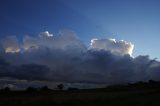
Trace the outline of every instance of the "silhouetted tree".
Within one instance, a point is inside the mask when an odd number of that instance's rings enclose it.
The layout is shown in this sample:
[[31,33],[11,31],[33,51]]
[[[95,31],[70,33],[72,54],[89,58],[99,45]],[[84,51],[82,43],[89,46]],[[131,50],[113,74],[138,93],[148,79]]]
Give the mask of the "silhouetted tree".
[[4,90],[4,91],[8,91],[6,92],[10,91],[10,88],[9,87],[5,87]]
[[64,86],[63,84],[59,84],[58,86],[57,84],[57,88],[60,90],[63,90]]
[[51,90],[47,87],[49,86],[44,86],[40,88],[40,90],[45,91]]

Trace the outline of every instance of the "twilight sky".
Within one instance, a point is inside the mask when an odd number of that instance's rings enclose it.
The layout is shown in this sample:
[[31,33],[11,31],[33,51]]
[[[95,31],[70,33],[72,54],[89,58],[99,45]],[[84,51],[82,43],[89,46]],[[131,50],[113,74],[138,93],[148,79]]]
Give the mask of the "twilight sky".
[[121,39],[132,42],[135,46],[134,51],[134,56],[140,55],[150,55],[151,58],[156,58],[154,57],[160,58],[159,52],[160,46],[159,47],[160,23],[160,0],[82,0],[38,0],[0,0],[0,37],[2,38],[9,35],[16,35],[21,40],[24,35],[28,34],[32,36],[36,36],[39,32],[48,31],[53,33],[57,33],[61,30],[67,29],[75,31],[80,39],[85,42],[86,45],[89,46],[90,39],[95,38],[113,38],[121,40]]
[[160,80],[160,56],[159,52],[160,48],[159,38],[160,32],[160,0],[0,0],[0,88],[6,86],[17,87],[28,86],[28,84],[38,86],[48,83],[49,87],[53,84],[52,82],[59,83],[57,82],[74,83],[96,83],[115,84],[142,81],[147,81],[151,79],[156,80]]

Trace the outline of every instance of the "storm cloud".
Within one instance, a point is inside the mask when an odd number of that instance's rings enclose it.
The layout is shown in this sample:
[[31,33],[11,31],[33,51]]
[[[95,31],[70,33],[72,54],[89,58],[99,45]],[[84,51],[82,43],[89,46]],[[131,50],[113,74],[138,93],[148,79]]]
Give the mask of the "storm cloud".
[[48,31],[40,33],[37,37],[27,35],[23,37],[23,42],[19,42],[16,37],[9,37],[5,38],[0,42],[1,46],[0,59],[0,78],[13,78],[21,80],[40,81],[48,81],[74,83],[100,83],[115,84],[132,82],[139,81],[146,81],[151,79],[156,80],[160,80],[160,62],[154,59],[150,59],[149,56],[142,56],[132,57],[132,53],[135,46],[131,43],[123,40],[107,39],[92,39],[90,47],[85,46],[83,42],[79,39],[73,31],[63,31],[58,34],[50,34]]

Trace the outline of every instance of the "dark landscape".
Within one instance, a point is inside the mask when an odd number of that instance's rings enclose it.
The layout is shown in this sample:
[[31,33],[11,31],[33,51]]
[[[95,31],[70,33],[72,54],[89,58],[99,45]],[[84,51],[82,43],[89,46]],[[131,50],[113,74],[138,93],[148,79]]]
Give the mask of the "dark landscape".
[[140,82],[132,84],[124,85],[119,85],[109,86],[105,88],[89,89],[85,89],[79,90],[75,88],[70,89],[66,90],[53,90],[49,89],[46,87],[39,89],[29,88],[25,91],[12,91],[11,92],[9,88],[2,89],[0,92],[0,106],[159,106],[160,104],[160,99],[159,101],[160,95],[160,82],[151,81],[147,82],[149,83]]

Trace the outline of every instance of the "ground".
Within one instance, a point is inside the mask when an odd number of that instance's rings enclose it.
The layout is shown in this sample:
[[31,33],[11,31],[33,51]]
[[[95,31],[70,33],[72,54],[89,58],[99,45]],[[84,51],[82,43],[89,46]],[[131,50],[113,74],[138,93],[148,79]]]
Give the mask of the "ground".
[[159,85],[157,86],[151,85],[147,86],[141,85],[132,85],[128,86],[117,86],[99,89],[80,90],[62,91],[56,91],[52,90],[40,91],[1,91],[0,94],[0,106],[160,106],[160,89]]

